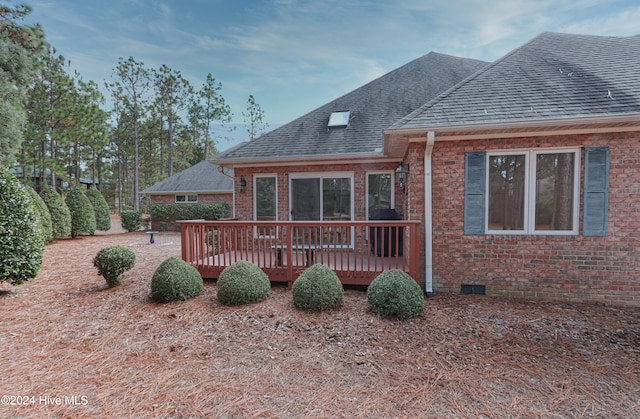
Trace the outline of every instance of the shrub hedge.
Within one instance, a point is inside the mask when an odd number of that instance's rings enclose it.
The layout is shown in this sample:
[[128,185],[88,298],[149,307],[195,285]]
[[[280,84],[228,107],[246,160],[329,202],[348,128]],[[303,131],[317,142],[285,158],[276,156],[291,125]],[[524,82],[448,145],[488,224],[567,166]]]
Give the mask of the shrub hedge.
[[29,194],[29,195],[37,210],[39,215],[45,243],[47,243],[51,241],[53,237],[52,234],[52,221],[50,213],[48,208],[41,196],[31,187],[24,187]]
[[295,281],[292,286],[292,293],[294,306],[300,309],[320,311],[337,308],[343,304],[344,294],[344,289],[336,273],[330,267],[320,264],[316,264],[307,268]]
[[39,214],[32,200],[29,196],[25,186],[5,169],[0,167],[0,282],[7,282],[16,285],[35,277],[41,268],[44,249],[44,236]]
[[228,206],[226,202],[218,202],[216,203],[177,204],[151,204],[149,210],[151,221],[160,225],[165,225],[176,220],[198,219],[213,220],[218,220],[227,217],[228,213]]
[[78,187],[73,187],[67,194],[65,201],[71,214],[71,235],[73,239],[81,233],[95,234],[96,226],[96,221],[94,209],[83,190]]
[[122,227],[126,230],[130,232],[138,231],[140,229],[142,221],[141,219],[141,215],[140,211],[127,210],[129,211],[122,211],[120,215]]
[[86,195],[93,207],[95,215],[96,225],[96,230],[104,231],[108,231],[111,227],[110,214],[110,210],[108,204],[106,200],[100,191],[96,187],[92,187],[87,190]]
[[67,238],[71,233],[71,215],[69,209],[64,200],[51,186],[45,186],[40,194],[48,209],[52,220],[52,234],[53,238]]
[[367,290],[368,302],[371,310],[376,313],[383,315],[395,317],[403,320],[420,315],[424,308],[424,295],[420,286],[406,272],[396,269],[382,272],[372,281]]
[[202,292],[203,284],[202,278],[196,268],[181,259],[174,257],[170,257],[161,263],[155,272],[152,278],[151,287],[152,298],[158,302],[181,301],[197,296]]
[[224,305],[239,305],[262,301],[270,296],[270,281],[266,274],[257,266],[247,261],[241,260],[225,268],[218,278],[217,285],[217,297],[220,303]]

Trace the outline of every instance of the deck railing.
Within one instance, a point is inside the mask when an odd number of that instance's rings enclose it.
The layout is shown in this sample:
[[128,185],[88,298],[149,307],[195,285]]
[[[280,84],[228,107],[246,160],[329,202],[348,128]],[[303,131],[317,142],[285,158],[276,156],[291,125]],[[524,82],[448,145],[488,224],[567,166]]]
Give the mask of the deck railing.
[[182,259],[197,268],[203,278],[217,278],[224,268],[240,260],[246,260],[262,268],[272,281],[292,283],[305,268],[315,263],[325,264],[334,269],[343,284],[367,285],[381,272],[391,269],[405,270],[413,279],[419,280],[419,260],[418,221],[293,221],[283,222],[261,221],[223,221],[181,220]]

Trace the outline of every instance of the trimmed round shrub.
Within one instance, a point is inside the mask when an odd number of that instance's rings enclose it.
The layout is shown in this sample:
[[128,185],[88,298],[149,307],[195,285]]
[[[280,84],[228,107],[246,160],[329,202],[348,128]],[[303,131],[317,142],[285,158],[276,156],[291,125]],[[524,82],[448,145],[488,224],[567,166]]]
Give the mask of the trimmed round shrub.
[[203,280],[196,268],[181,259],[174,257],[170,257],[162,262],[156,270],[152,278],[151,287],[152,298],[158,302],[183,301],[201,294],[203,286]]
[[39,214],[44,239],[46,244],[52,240],[52,221],[50,213],[45,203],[38,193],[34,189],[30,187],[25,187],[28,193]]
[[104,277],[109,287],[112,287],[120,285],[120,277],[124,272],[133,268],[135,263],[135,253],[129,249],[122,246],[110,246],[102,249],[97,253],[93,260],[93,265],[98,269],[98,274]]
[[72,238],[76,238],[81,233],[94,234],[96,227],[95,213],[93,207],[84,192],[79,187],[75,187],[69,191],[65,199],[71,215],[71,234]]
[[220,303],[224,305],[239,305],[262,301],[270,296],[270,289],[271,285],[268,276],[257,266],[247,261],[238,261],[224,269],[220,275],[217,282],[217,297]]
[[95,216],[96,224],[96,230],[102,231],[106,231],[110,230],[111,226],[110,215],[110,210],[108,204],[106,200],[100,191],[96,187],[92,187],[87,190],[86,195],[93,207]]
[[141,213],[138,211],[129,210],[131,211],[122,211],[120,215],[121,217],[121,223],[123,228],[129,232],[139,231],[142,222],[141,217]]
[[44,236],[39,214],[25,186],[5,169],[0,168],[0,281],[16,285],[35,277],[41,268],[44,251]]
[[344,297],[344,289],[336,273],[330,267],[320,264],[316,264],[307,268],[295,281],[292,286],[292,293],[294,306],[300,309],[321,311],[336,308],[342,305]]
[[413,278],[403,271],[395,269],[383,272],[376,277],[369,286],[367,290],[368,303],[372,311],[382,315],[396,317],[403,320],[420,315],[424,308],[424,297],[422,289]]
[[50,186],[45,186],[40,194],[48,209],[51,217],[52,225],[52,234],[53,238],[67,238],[71,233],[71,215],[68,207],[62,197]]

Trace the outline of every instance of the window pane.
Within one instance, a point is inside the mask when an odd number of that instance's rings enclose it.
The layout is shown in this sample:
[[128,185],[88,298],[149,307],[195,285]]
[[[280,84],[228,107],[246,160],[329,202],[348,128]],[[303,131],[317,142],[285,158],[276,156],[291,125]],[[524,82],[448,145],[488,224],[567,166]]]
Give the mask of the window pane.
[[351,193],[350,178],[325,178],[323,181],[323,220],[351,220]]
[[256,195],[255,199],[256,205],[256,220],[261,221],[276,221],[276,177],[256,177]]
[[302,179],[291,179],[292,195],[292,220],[320,220],[320,179],[316,178]]
[[177,202],[186,202],[186,196],[184,195],[176,195],[175,200]]
[[198,200],[198,196],[196,195],[188,195],[187,198],[188,202],[197,202]]
[[502,155],[489,157],[489,213],[488,226],[490,230],[523,230],[524,224],[525,180],[525,155]]
[[536,185],[535,230],[573,230],[574,169],[575,153],[556,153],[554,154],[538,154],[536,160]]
[[392,175],[388,173],[382,174],[368,174],[368,215],[370,216],[375,213],[376,210],[381,209],[386,209],[391,208]]

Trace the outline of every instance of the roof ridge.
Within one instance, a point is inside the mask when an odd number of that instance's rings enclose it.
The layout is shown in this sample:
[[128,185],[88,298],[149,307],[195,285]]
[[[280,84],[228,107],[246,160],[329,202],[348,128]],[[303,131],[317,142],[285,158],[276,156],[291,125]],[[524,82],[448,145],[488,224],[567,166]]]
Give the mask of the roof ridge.
[[525,47],[541,37],[552,32],[544,32],[529,40],[528,42],[517,47],[501,57],[487,65],[481,68],[464,79],[457,84],[449,88],[409,114],[399,120],[390,127],[391,128],[399,127],[416,116],[429,109],[439,102],[464,86],[469,82],[477,78],[491,69],[503,62],[510,57],[514,55]]

